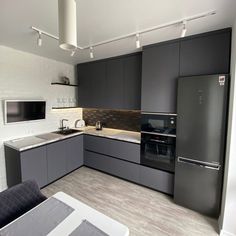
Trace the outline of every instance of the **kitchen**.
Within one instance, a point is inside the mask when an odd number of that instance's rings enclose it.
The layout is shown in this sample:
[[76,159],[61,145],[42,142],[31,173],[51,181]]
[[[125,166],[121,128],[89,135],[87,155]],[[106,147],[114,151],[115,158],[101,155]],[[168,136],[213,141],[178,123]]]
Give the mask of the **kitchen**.
[[[51,30],[41,31],[40,25],[32,22],[31,37],[26,39],[31,45],[22,44],[14,49],[17,39],[7,41],[7,37],[3,37],[0,48],[1,54],[1,68],[0,72],[2,101],[1,118],[1,190],[14,186],[28,179],[35,179],[38,185],[47,196],[54,195],[54,190],[63,191],[63,181],[69,180],[75,189],[77,184],[86,191],[82,194],[72,189],[68,193],[79,198],[92,207],[128,226],[131,235],[139,235],[140,231],[127,218],[128,212],[119,218],[113,208],[111,216],[108,212],[112,206],[105,211],[106,206],[98,205],[85,193],[91,191],[85,186],[100,184],[88,182],[89,177],[97,175],[105,181],[117,181],[117,187],[127,183],[129,187],[124,192],[134,189],[137,195],[148,194],[158,194],[155,199],[162,198],[171,199],[170,207],[178,211],[187,211],[186,215],[197,219],[196,224],[208,220],[212,223],[206,223],[195,232],[190,223],[179,225],[175,222],[158,225],[162,230],[154,229],[150,225],[142,229],[152,228],[148,233],[182,235],[186,233],[200,235],[225,235],[229,232],[234,232],[228,215],[234,208],[229,209],[230,199],[231,173],[234,163],[231,157],[234,147],[229,145],[234,135],[232,127],[233,102],[235,38],[234,24],[214,25],[221,8],[218,6],[217,11],[203,14],[206,22],[211,22],[214,26],[201,30],[191,31],[191,21],[179,23],[178,34],[158,40],[154,37],[145,40],[145,29],[133,38],[131,44],[135,51],[126,50],[115,53],[113,49],[105,54],[95,44],[87,50],[75,51],[74,56],[68,55],[48,36]],[[24,122],[11,111],[15,106],[28,112]],[[28,102],[33,106],[40,103],[40,110],[31,113],[36,107],[27,110]],[[87,185],[77,181],[76,175],[86,178]],[[58,50],[58,54],[48,55],[48,48]],[[117,201],[128,200],[126,195],[123,199],[117,195]],[[164,30],[158,28],[154,30],[157,35]],[[166,32],[172,28],[167,24]],[[59,57],[61,62],[55,61],[55,57]],[[152,224],[159,221],[156,216]],[[72,133],[62,135],[61,131]],[[142,224],[142,217],[136,220]],[[143,217],[143,224],[149,219]],[[187,216],[181,220],[189,221]],[[106,194],[113,194],[105,189]],[[94,188],[100,198],[98,189]]]

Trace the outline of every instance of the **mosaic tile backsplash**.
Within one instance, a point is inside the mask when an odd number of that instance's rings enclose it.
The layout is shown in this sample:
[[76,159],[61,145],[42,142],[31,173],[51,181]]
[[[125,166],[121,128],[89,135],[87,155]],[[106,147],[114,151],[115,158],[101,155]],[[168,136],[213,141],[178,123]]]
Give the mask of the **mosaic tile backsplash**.
[[95,126],[96,121],[101,121],[104,127],[109,128],[119,129],[131,131],[138,131],[139,133],[141,126],[141,112],[139,111],[133,111],[117,110],[97,109],[88,109],[83,108],[83,118],[85,121],[86,125],[90,125]]

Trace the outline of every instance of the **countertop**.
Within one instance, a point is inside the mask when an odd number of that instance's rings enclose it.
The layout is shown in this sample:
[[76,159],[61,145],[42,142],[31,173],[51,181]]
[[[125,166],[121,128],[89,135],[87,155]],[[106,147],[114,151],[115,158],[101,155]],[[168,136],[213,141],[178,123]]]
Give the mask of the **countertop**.
[[80,128],[71,128],[76,130],[80,130],[81,132],[65,135],[53,133],[46,133],[33,136],[30,136],[11,140],[4,142],[5,145],[19,151],[23,151],[40,146],[48,144],[65,139],[76,136],[84,134],[96,136],[109,138],[124,141],[140,144],[140,142],[141,136],[139,132],[128,131],[115,129],[105,128],[99,131],[96,130],[95,127],[91,126],[86,126],[88,127]]

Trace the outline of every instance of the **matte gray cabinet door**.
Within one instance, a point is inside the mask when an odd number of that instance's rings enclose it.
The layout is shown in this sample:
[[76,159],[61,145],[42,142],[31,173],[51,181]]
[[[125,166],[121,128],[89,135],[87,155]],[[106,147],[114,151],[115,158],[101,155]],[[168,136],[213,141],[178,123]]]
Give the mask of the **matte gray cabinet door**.
[[222,30],[221,32],[217,32],[206,35],[199,35],[199,37],[190,38],[185,40],[181,40],[180,51],[180,76],[202,75],[213,74],[225,74],[229,73],[230,63],[231,34],[231,30]]
[[57,142],[47,145],[47,152],[48,172],[48,182],[51,182],[61,177],[67,173],[66,168],[66,157],[67,159],[66,150],[66,142],[64,141],[60,141],[58,142]]
[[109,173],[111,173],[110,166],[110,157],[100,154],[88,151],[85,151],[84,155],[84,164],[89,167]]
[[117,159],[111,157],[110,162],[110,173],[114,175],[128,180],[134,182],[139,183],[139,165],[125,161]]
[[179,42],[171,42],[169,43],[163,43],[150,47],[144,48],[143,52],[142,65],[142,91],[141,106],[141,110],[145,112],[155,112],[172,113],[176,113],[177,85],[177,79],[179,75]]
[[92,152],[88,151],[85,151],[85,162],[84,162],[86,166],[91,167],[95,169],[100,170],[113,175],[129,180],[135,182],[139,182],[139,165],[120,160],[112,157]]
[[108,138],[98,137],[90,135],[85,135],[85,149],[91,151],[102,154],[111,156],[128,161],[136,163],[140,163],[140,145],[123,141],[115,140]]
[[84,64],[80,64],[77,66],[78,82],[78,105],[81,107],[87,108],[91,107],[92,103],[92,97],[91,99],[90,95],[93,95],[89,92],[93,90],[92,85],[93,87],[92,80],[92,72],[90,69],[90,64],[86,63],[82,63]]
[[66,150],[66,167],[67,172],[70,172],[78,168],[83,165],[83,148],[84,150],[83,143],[83,135],[81,135],[79,136],[73,137],[65,140]]
[[174,189],[174,175],[170,173],[163,171],[143,166],[140,166],[140,184],[155,189],[159,191],[173,195]]
[[77,66],[78,80],[78,105],[85,108],[95,108],[104,107],[106,104],[107,99],[105,91],[106,91],[106,62],[104,61],[98,61],[96,62],[86,63],[80,64]]
[[107,61],[107,72],[106,87],[107,103],[106,108],[115,109],[121,109],[123,108],[124,100],[124,79],[123,81],[124,71],[123,62],[122,58],[118,58],[120,59],[112,59]]
[[46,150],[46,146],[42,146],[44,147],[39,147],[34,149],[28,150],[20,153],[21,169],[21,181],[29,180],[30,179],[34,179],[38,183],[39,187],[42,187],[48,184],[47,171],[47,163]]
[[141,79],[142,61],[142,57],[141,53],[136,55],[132,55],[132,56],[125,57],[123,62],[124,64],[124,102],[123,109],[140,110],[141,108]]

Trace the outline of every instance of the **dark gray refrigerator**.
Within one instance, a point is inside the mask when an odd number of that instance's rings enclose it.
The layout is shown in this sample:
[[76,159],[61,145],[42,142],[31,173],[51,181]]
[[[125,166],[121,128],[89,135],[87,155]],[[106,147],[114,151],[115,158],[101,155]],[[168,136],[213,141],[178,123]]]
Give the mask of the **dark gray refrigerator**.
[[176,203],[210,216],[217,217],[219,214],[222,188],[225,147],[227,120],[227,111],[228,89],[229,79],[228,75],[210,75],[206,76],[182,77],[178,81],[177,116],[176,161],[175,172],[174,200]]

